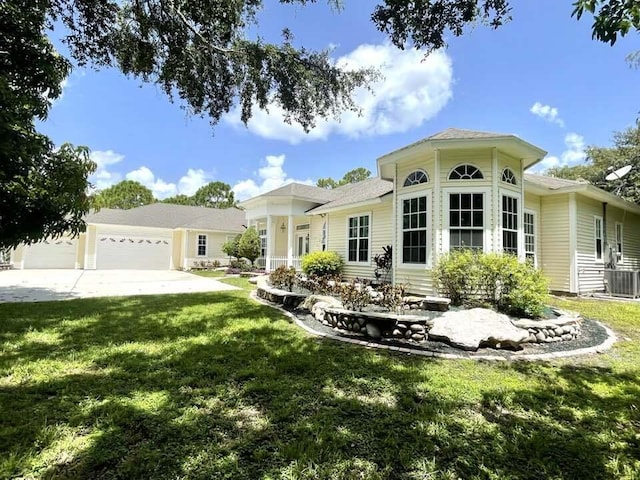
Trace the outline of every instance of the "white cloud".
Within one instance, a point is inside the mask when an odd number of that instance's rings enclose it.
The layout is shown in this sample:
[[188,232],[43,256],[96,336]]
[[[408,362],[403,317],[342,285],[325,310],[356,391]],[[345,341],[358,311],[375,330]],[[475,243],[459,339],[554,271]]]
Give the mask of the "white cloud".
[[554,167],[573,166],[582,162],[586,159],[586,155],[585,151],[586,145],[584,139],[584,137],[576,133],[571,132],[566,135],[564,141],[566,149],[562,152],[560,156],[547,156],[541,163],[536,166],[535,171],[542,171]]
[[242,200],[267,192],[280,187],[286,184],[294,182],[312,185],[315,183],[310,179],[302,180],[297,180],[289,178],[283,167],[285,160],[285,155],[270,155],[265,158],[262,168],[261,166],[257,172],[258,182],[253,179],[245,179],[235,184],[232,188],[237,199]]
[[188,169],[187,174],[181,177],[178,183],[178,190],[180,194],[184,194],[190,196],[194,194],[198,189],[211,181],[211,175],[200,169]]
[[168,183],[161,179],[156,177],[154,173],[146,166],[142,166],[136,170],[130,172],[126,174],[126,179],[136,181],[147,187],[152,191],[155,198],[159,199],[163,199],[167,197],[176,195],[177,191],[177,186],[173,183]]
[[[451,59],[442,51],[435,51],[425,58],[424,52],[411,49],[401,51],[390,45],[370,45],[364,44],[337,60],[336,64],[345,68],[377,67],[383,77],[371,85],[371,91],[361,88],[354,93],[355,102],[362,109],[361,116],[353,112],[346,112],[338,119],[319,119],[315,128],[307,134],[299,125],[284,122],[283,110],[278,105],[270,105],[268,113],[255,107],[248,128],[251,132],[262,137],[283,140],[296,144],[306,140],[326,139],[332,134],[339,134],[354,138],[403,132],[420,125],[436,115],[452,97],[453,72]],[[239,108],[235,108],[224,120],[236,126],[242,127]]]
[[559,112],[557,108],[552,106],[543,104],[537,101],[530,109],[531,113],[551,123],[555,123],[561,127],[564,128],[565,125],[563,120],[559,116]]
[[116,172],[109,171],[108,167],[109,167],[120,162],[124,159],[124,155],[115,152],[111,150],[101,151],[98,150],[90,152],[90,159],[97,164],[97,168],[93,175],[89,178],[90,182],[94,185],[97,190],[101,190],[110,186],[122,180],[122,175]]

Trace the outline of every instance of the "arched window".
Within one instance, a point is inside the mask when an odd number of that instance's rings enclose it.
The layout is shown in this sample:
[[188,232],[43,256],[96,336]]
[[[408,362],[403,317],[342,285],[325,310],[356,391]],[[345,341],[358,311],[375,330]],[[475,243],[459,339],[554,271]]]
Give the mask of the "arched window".
[[516,179],[514,172],[510,169],[509,168],[505,168],[502,173],[502,177],[501,178],[502,182],[503,182],[510,184],[515,185],[517,184]]
[[407,176],[404,182],[403,187],[407,187],[428,182],[429,180],[427,175],[424,171],[420,170],[416,170]]
[[449,176],[449,180],[456,180],[479,179],[483,179],[484,177],[481,171],[477,167],[468,164],[464,164],[459,166],[452,170]]

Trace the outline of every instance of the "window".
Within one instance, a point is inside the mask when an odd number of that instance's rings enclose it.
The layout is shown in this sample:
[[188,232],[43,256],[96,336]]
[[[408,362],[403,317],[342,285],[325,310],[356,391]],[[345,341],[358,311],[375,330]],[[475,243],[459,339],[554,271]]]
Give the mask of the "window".
[[615,223],[615,227],[616,249],[617,258],[618,262],[623,260],[623,223]]
[[535,217],[534,213],[526,212],[525,211],[523,221],[524,219],[524,230],[525,252],[525,256],[527,260],[531,262],[535,265],[536,264],[535,245]]
[[427,196],[411,198],[402,200],[402,258],[403,263],[412,264],[426,264],[427,250]]
[[261,229],[257,232],[259,233],[260,241],[260,256],[262,257],[266,257],[267,251],[267,230],[265,229]]
[[449,195],[449,221],[450,249],[470,248],[475,249],[483,249],[484,245],[484,226],[483,193],[453,193]]
[[503,245],[503,252],[516,255],[518,254],[518,200],[510,196],[504,195],[502,197],[502,219]]
[[505,168],[502,173],[502,177],[501,178],[502,182],[509,183],[507,184],[515,185],[517,184],[516,179],[514,172],[510,169],[509,168]]
[[456,180],[479,179],[483,179],[484,177],[481,171],[476,167],[472,165],[465,164],[459,166],[452,170],[449,176],[449,180]]
[[368,262],[369,256],[369,215],[361,215],[363,216],[348,217],[348,261],[353,262]]
[[595,251],[595,261],[603,261],[603,221],[601,217],[594,217],[594,229]]
[[302,231],[309,230],[310,226],[310,224],[299,224],[301,225],[296,225],[296,231]]
[[428,176],[424,171],[420,170],[416,170],[407,176],[404,182],[403,187],[407,187],[428,182]]
[[198,236],[197,243],[197,256],[207,256],[207,235],[203,234],[199,234]]

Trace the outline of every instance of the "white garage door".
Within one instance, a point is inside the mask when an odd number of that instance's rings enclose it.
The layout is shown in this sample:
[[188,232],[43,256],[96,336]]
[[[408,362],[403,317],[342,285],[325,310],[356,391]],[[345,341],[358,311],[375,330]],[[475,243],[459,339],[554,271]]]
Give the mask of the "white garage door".
[[168,270],[170,266],[171,244],[170,238],[164,237],[142,236],[128,236],[105,234],[98,234],[97,242],[96,263],[97,269],[132,269],[155,270]]
[[24,269],[71,269],[75,268],[77,244],[77,239],[63,238],[52,240],[47,240],[25,247],[24,254]]

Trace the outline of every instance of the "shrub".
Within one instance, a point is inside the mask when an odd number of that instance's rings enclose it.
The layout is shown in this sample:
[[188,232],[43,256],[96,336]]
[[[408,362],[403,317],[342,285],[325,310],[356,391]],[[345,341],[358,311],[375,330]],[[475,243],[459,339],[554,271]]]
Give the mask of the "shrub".
[[383,282],[385,283],[389,281],[389,275],[391,271],[392,267],[392,247],[393,246],[389,245],[383,248],[383,253],[375,255],[373,259],[375,266],[374,276],[377,282]]
[[434,271],[434,277],[443,293],[449,297],[454,305],[477,306],[491,306],[504,313],[517,316],[524,316],[533,318],[540,317],[543,313],[548,290],[548,280],[528,262],[521,263],[514,255],[489,254],[479,253],[468,250],[462,250],[443,255]]
[[303,272],[308,275],[316,275],[320,276],[329,275],[338,275],[341,273],[343,266],[343,259],[337,252],[329,251],[318,251],[307,254],[302,258],[301,267]]
[[242,259],[238,259],[240,260],[231,260],[229,263],[229,267],[232,269],[238,270],[242,272],[246,271],[250,271],[252,270],[252,266]]
[[240,260],[241,254],[240,256],[239,249],[240,239],[242,238],[242,234],[238,234],[233,240],[228,241],[224,243],[222,247],[222,251],[229,256]]
[[384,308],[390,311],[394,311],[400,309],[404,306],[404,298],[406,291],[406,286],[401,284],[395,285],[386,283],[377,287],[376,291],[379,293],[379,297],[376,299],[375,303]]
[[363,308],[371,302],[371,297],[364,284],[358,279],[354,279],[347,283],[340,284],[339,289],[341,300],[346,309],[354,311],[362,311]]
[[269,276],[270,283],[275,287],[281,289],[285,289],[291,292],[295,283],[296,279],[296,271],[294,267],[287,267],[282,265],[276,268]]
[[314,294],[329,295],[339,295],[339,288],[341,281],[341,277],[336,275],[326,275],[320,276],[311,274],[312,275],[301,276],[299,274],[296,278],[296,283],[298,287],[305,289]]

